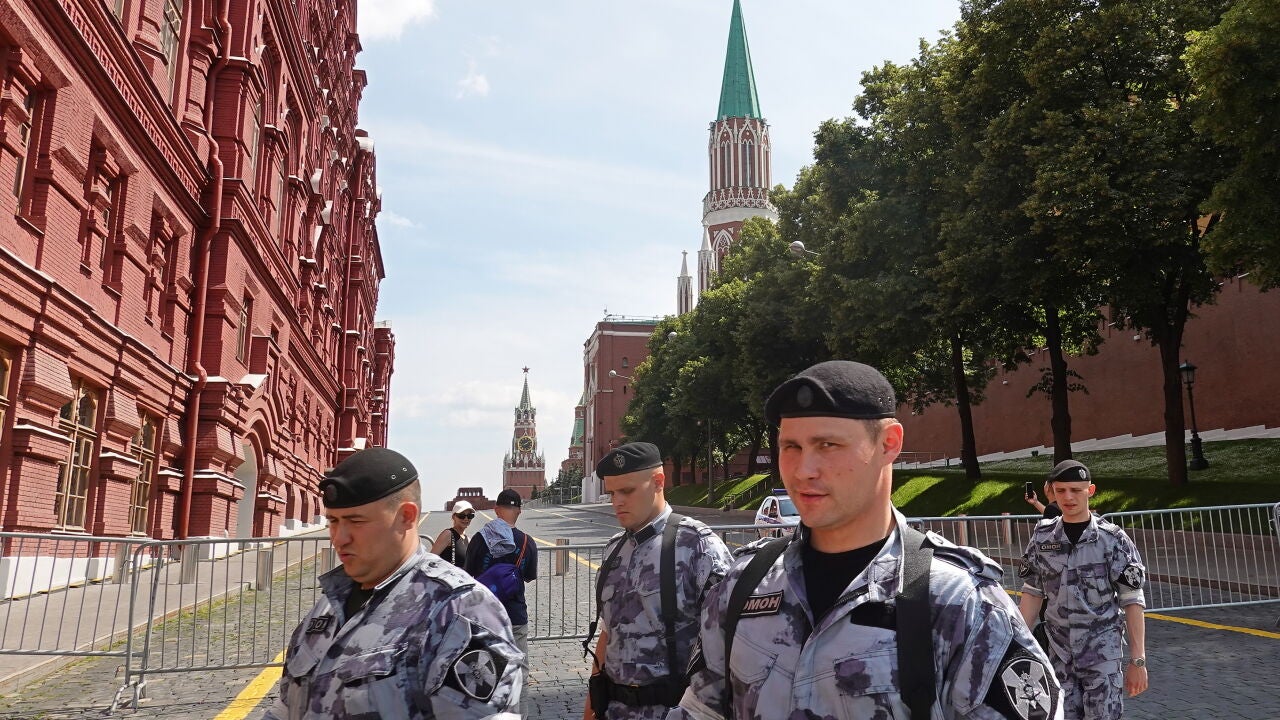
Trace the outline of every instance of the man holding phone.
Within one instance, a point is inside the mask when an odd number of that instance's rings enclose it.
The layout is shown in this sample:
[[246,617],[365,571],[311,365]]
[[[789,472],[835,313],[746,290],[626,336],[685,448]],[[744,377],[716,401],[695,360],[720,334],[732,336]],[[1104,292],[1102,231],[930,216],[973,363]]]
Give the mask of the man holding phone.
[[1042,519],[1051,519],[1061,516],[1062,512],[1055,500],[1054,485],[1056,478],[1055,472],[1051,472],[1044,485],[1044,490],[1048,504],[1044,504],[1039,501],[1034,490],[1033,483],[1029,481],[1025,483],[1024,494],[1024,500],[1042,514]]

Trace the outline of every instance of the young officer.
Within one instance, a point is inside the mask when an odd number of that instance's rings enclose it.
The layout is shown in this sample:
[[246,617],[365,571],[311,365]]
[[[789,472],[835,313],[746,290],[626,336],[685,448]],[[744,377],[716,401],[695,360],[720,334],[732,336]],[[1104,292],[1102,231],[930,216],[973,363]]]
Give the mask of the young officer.
[[999,582],[1002,570],[979,552],[912,529],[891,504],[892,466],[903,446],[903,426],[894,419],[896,404],[893,388],[876,369],[856,362],[836,361],[817,364],[779,386],[765,404],[766,419],[777,426],[780,475],[802,519],[794,537],[756,542],[707,597],[688,690],[668,719],[881,718],[885,720],[975,718],[1060,719],[1059,689],[1047,660]]
[[[1060,518],[1039,521],[1024,555],[1020,572],[1024,582],[1020,608],[1025,621],[1032,622],[1047,601],[1045,616],[1052,662],[1063,689],[1065,716],[1068,720],[1112,720],[1122,717],[1124,690],[1132,697],[1144,692],[1148,686],[1145,652],[1144,584],[1146,571],[1134,543],[1121,528],[1090,513],[1089,502],[1096,490],[1087,467],[1073,460],[1065,460],[1053,468],[1054,493],[1063,514]],[[1131,655],[1126,668],[1123,658],[1127,626]]]
[[697,633],[700,611],[706,592],[724,576],[732,557],[722,540],[702,522],[673,513],[664,496],[665,479],[660,450],[652,443],[634,442],[619,447],[604,456],[596,466],[623,532],[611,538],[605,549],[605,561],[597,581],[599,605],[604,628],[596,647],[591,692],[583,717],[589,720],[657,720],[679,701],[686,685],[685,671]]
[[391,450],[376,447],[358,451],[327,473],[320,484],[331,541],[342,565],[319,577],[323,595],[293,634],[287,650],[277,705],[266,713],[267,720],[316,720],[339,717],[428,718],[499,718],[513,720],[525,673],[505,611],[492,595],[461,570],[428,552],[419,542],[420,488],[417,472],[405,457]]

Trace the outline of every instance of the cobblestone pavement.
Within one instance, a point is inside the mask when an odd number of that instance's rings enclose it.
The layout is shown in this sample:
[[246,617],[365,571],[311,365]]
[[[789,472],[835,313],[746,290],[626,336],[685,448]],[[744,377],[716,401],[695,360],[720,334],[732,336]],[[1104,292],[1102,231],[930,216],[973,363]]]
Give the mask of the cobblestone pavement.
[[[1147,621],[1151,690],[1126,704],[1126,718],[1145,720],[1174,720],[1210,718],[1256,720],[1280,718],[1280,698],[1274,678],[1280,663],[1280,604],[1157,613]],[[119,658],[79,659],[51,675],[0,696],[0,719],[103,718],[124,678]],[[240,707],[227,709],[229,704],[261,671],[254,669],[154,675],[148,677],[147,694],[138,710],[121,710],[119,716],[145,718],[208,719],[228,710],[223,719],[260,719],[266,705],[248,697]],[[526,689],[526,707],[530,720],[558,720],[581,717],[588,667],[578,640],[549,640],[530,643],[530,677]],[[521,519],[521,526],[541,539],[568,537],[577,543],[596,542],[612,533],[611,518],[571,510],[546,513],[530,508]],[[564,579],[565,587],[589,588],[594,580],[590,569],[574,561]],[[539,598],[538,611],[550,612],[566,598],[549,592]],[[436,513],[437,528],[430,521],[423,531],[443,528],[443,513]],[[1253,630],[1256,634],[1215,627],[1220,625]],[[274,684],[265,688],[274,695]]]

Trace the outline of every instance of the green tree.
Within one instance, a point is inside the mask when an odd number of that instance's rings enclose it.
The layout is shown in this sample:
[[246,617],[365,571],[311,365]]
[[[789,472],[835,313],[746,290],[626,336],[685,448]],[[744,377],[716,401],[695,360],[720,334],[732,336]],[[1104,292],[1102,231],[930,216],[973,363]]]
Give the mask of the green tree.
[[[1022,74],[1024,91],[1005,116],[1016,121],[1001,125],[1002,140],[1021,142],[1015,162],[1027,184],[1014,195],[1029,237],[1045,241],[1042,249],[1056,267],[1070,269],[1063,281],[1079,283],[1084,294],[1063,293],[1046,287],[1041,291],[1058,307],[1108,307],[1113,323],[1144,333],[1159,353],[1163,375],[1167,460],[1172,483],[1186,482],[1183,405],[1178,365],[1184,327],[1195,306],[1212,301],[1217,286],[1206,265],[1200,241],[1216,224],[1217,216],[1202,217],[1199,207],[1224,171],[1220,153],[1196,127],[1189,72],[1182,63],[1189,31],[1214,25],[1224,3],[1201,0],[1130,1],[1099,4],[1082,0],[1004,0],[995,12],[1000,19],[1014,15],[1033,22],[1037,31],[1028,35],[993,22],[985,24],[1012,52],[985,61],[1012,63]],[[1052,379],[1055,389],[1064,379],[1056,374]]]
[[1263,288],[1280,287],[1280,195],[1275,191],[1280,184],[1280,4],[1272,0],[1236,0],[1212,29],[1191,33],[1192,42],[1185,56],[1198,93],[1190,99],[1199,112],[1198,127],[1234,153],[1229,173],[1216,187],[1204,207],[1205,212],[1223,215],[1221,224],[1205,242],[1214,268],[1223,275],[1249,272],[1251,281]]

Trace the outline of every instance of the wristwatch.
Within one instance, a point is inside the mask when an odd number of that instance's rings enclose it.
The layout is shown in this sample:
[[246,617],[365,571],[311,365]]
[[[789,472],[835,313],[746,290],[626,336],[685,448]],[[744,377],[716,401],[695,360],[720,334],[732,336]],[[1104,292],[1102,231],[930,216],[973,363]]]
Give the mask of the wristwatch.
[[1131,658],[1130,662],[1133,666],[1142,668],[1146,666],[1146,661],[1145,657],[1134,657],[1136,658]]

